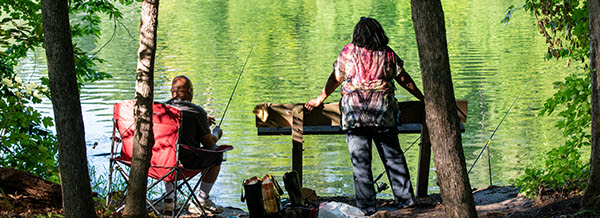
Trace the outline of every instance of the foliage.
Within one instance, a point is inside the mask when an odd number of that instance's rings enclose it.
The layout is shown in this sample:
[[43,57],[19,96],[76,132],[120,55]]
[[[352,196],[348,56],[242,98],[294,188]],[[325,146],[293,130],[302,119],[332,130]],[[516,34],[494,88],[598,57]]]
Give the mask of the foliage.
[[[56,156],[57,152],[56,138],[48,128],[54,126],[51,117],[45,117],[32,106],[41,102],[43,98],[51,96],[47,88],[48,77],[41,78],[41,84],[23,81],[14,69],[18,66],[20,61],[26,59],[28,54],[43,46],[42,16],[39,0],[1,0],[0,7],[0,46],[6,50],[0,52],[0,109],[1,113],[0,118],[0,166],[11,167],[31,172],[42,177],[58,182]],[[113,3],[103,0],[71,0],[70,5],[70,15],[78,19],[72,19],[71,24],[72,37],[92,37],[99,39],[101,32],[99,25],[101,21],[100,15],[106,14],[115,22],[123,17]],[[110,77],[106,72],[100,72],[95,69],[97,63],[102,63],[103,61],[74,44],[76,74],[80,87],[84,84]],[[123,4],[132,4],[134,0],[119,0]]]
[[543,189],[551,189],[559,192],[578,191],[584,190],[587,184],[587,179],[589,175],[589,159],[581,159],[580,149],[585,146],[589,148],[590,144],[590,135],[589,130],[591,118],[590,91],[589,87],[590,81],[590,74],[583,75],[573,75],[565,78],[564,82],[555,82],[554,84],[559,87],[558,91],[550,98],[549,97],[539,115],[550,114],[560,105],[561,111],[557,113],[564,118],[557,122],[557,127],[563,131],[563,134],[566,139],[565,143],[553,148],[543,156],[537,159],[537,162],[542,162],[543,166],[536,165],[527,167],[524,175],[516,180],[517,185],[521,187],[521,191],[529,196],[538,195]]
[[11,79],[4,77],[1,82],[0,94],[4,97],[0,101],[0,108],[3,112],[0,116],[0,125],[2,128],[0,131],[0,154],[5,157],[0,160],[0,164],[5,167],[11,167],[19,169],[26,169],[33,173],[57,182],[58,178],[54,173],[56,169],[55,157],[56,145],[56,139],[47,128],[53,125],[51,118],[42,116],[41,113],[33,108],[30,103],[40,103],[43,96],[50,94],[46,89],[34,83],[23,83],[19,77],[14,77]]
[[573,217],[596,217],[600,216],[600,212],[599,214],[598,212],[593,210],[584,209],[580,211],[574,214],[573,213]]
[[[99,175],[94,167],[90,165],[89,170],[91,181],[91,187],[93,192],[97,194],[92,198],[95,203],[95,210],[98,217],[110,217],[111,214],[114,213],[116,207],[113,203],[107,207],[106,205],[107,199],[106,195],[107,191],[106,189],[108,180],[103,175]],[[126,185],[125,181],[119,177],[113,178],[112,189],[117,190],[124,190]],[[116,202],[118,201],[122,201],[122,196],[113,193],[112,197],[112,201]]]
[[582,145],[590,145],[589,140],[590,134],[587,130],[589,130],[591,118],[590,87],[590,73],[580,75],[573,75],[566,77],[564,82],[556,82],[554,83],[559,89],[551,98],[547,99],[543,109],[541,110],[540,115],[549,114],[553,113],[557,106],[564,106],[558,115],[565,118],[557,122],[557,127],[563,130],[563,135],[566,137],[570,137],[577,142],[574,146],[580,149]]
[[[538,194],[543,190],[547,188],[562,192],[567,191],[580,191],[586,188],[589,172],[589,160],[582,160],[579,150],[584,146],[590,146],[590,135],[589,131],[591,119],[590,88],[590,75],[585,66],[582,74],[567,76],[564,81],[554,83],[558,88],[557,92],[546,101],[539,115],[551,115],[555,110],[560,109],[558,113],[563,119],[557,122],[557,127],[562,130],[566,139],[565,143],[553,148],[534,165],[526,168],[524,175],[516,180],[517,185],[521,186],[521,191],[530,196]],[[510,6],[506,12],[506,17],[501,21],[508,23],[513,13],[518,9],[524,9],[531,12],[537,19],[537,26],[544,37],[548,46],[546,54],[546,60],[566,58],[568,63],[572,60],[584,62],[589,58],[589,48],[590,40],[589,36],[588,7],[587,0],[527,0],[524,4],[518,7]],[[539,166],[539,162],[543,162],[543,166]]]
[[6,194],[2,188],[0,188],[0,209],[7,210],[12,210],[14,207],[9,200],[5,198]]
[[587,176],[589,173],[589,166],[582,161],[579,153],[573,140],[568,140],[565,144],[552,149],[543,156],[539,157],[537,162],[543,162],[542,167],[538,164],[526,168],[524,175],[516,180],[516,185],[520,187],[520,192],[528,196],[533,196],[540,195],[546,190],[550,190],[561,193],[568,193],[572,191],[579,191],[585,188],[587,184]]
[[[94,202],[96,202],[95,210],[99,216],[110,216],[114,213],[116,208],[125,205],[125,196],[127,185],[127,181],[115,171],[116,174],[112,175],[110,194],[107,189],[108,185],[108,175],[98,175],[94,167],[90,167],[89,171],[91,180],[92,191],[97,194],[94,198]],[[160,197],[164,192],[164,187],[162,182],[147,191],[146,197],[151,199]],[[109,206],[106,206],[107,201],[109,194],[111,198]],[[182,205],[184,203],[185,199],[180,198],[179,201]],[[155,183],[155,179],[150,178],[149,183]]]
[[502,22],[508,23],[514,12],[519,9],[523,9],[531,12],[537,19],[537,26],[540,30],[540,34],[544,36],[548,45],[546,56],[547,59],[558,58],[567,58],[580,61],[585,61],[589,56],[589,45],[590,41],[589,37],[588,6],[587,1],[577,0],[526,0],[524,4],[519,6],[511,6],[505,11],[506,15]]
[[59,217],[64,217],[63,215],[59,214],[53,214],[50,212],[49,212],[45,215],[37,215],[33,217],[40,218],[44,218]]

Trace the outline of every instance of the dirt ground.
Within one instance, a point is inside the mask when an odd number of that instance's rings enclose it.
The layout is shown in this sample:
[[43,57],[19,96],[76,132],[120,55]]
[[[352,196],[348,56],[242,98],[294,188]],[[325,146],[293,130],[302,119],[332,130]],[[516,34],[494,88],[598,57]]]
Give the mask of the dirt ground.
[[[580,195],[551,196],[549,195],[533,200],[518,194],[518,188],[508,186],[504,187],[492,186],[484,189],[478,189],[473,192],[477,212],[479,217],[557,217],[564,216],[569,217],[574,215],[580,211],[579,205]],[[385,206],[392,203],[392,200],[378,199],[379,211],[384,210],[390,212],[392,217],[445,217],[444,208],[439,194],[433,194],[425,198],[418,198],[416,208],[401,209]],[[320,201],[336,201],[354,205],[354,199],[347,197],[334,197],[332,198],[320,198]]]
[[[590,212],[580,212],[579,202],[581,198],[579,194],[575,193],[546,195],[536,199],[530,199],[518,194],[518,189],[514,187],[501,187],[493,186],[488,188],[474,190],[473,193],[479,217],[570,217],[578,215],[589,216],[600,216]],[[54,214],[64,214],[61,204],[62,198],[55,193],[60,193],[60,186],[35,177],[30,174],[5,168],[0,168],[0,217],[32,217],[38,215],[48,216]],[[392,217],[445,217],[444,208],[439,194],[433,194],[427,197],[417,199],[417,206],[413,208],[401,209],[389,206],[393,200],[377,199],[378,211],[389,211]],[[337,196],[335,197],[318,197],[307,209],[313,209],[313,215],[315,210],[321,202],[340,202],[355,206],[354,198],[349,197]],[[227,207],[224,213],[212,217],[248,217],[248,213],[238,208]],[[119,214],[113,214],[109,217],[119,217]]]

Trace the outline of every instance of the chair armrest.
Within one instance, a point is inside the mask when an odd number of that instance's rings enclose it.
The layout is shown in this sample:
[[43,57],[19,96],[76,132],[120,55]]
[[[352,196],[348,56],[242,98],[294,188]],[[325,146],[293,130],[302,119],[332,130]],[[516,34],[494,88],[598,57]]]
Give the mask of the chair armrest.
[[179,144],[180,148],[181,148],[192,151],[192,152],[209,153],[222,153],[233,149],[233,146],[229,145],[220,145],[217,147],[213,149],[206,148],[202,148],[192,147],[187,145],[181,144]]

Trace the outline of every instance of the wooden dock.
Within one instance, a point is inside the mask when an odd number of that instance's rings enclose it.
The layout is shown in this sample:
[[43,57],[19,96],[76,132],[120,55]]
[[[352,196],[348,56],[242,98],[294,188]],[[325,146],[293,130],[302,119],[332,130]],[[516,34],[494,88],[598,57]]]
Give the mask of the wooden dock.
[[[300,179],[300,183],[302,183],[302,169],[303,135],[324,134],[344,134],[340,127],[340,112],[338,103],[331,103],[325,104],[321,107],[308,111],[304,109],[304,103],[288,104],[282,104],[262,103],[255,106],[253,111],[256,116],[256,125],[258,135],[292,135],[292,170],[297,171]],[[431,145],[427,128],[422,124],[425,119],[425,115],[424,104],[419,101],[398,102],[401,110],[401,120],[402,124],[398,128],[400,134],[421,134],[418,169],[416,187],[416,195],[421,197],[427,195],[429,172],[431,156]],[[468,101],[464,100],[457,100],[458,114],[460,121],[461,132],[465,132],[463,123],[466,122]]]

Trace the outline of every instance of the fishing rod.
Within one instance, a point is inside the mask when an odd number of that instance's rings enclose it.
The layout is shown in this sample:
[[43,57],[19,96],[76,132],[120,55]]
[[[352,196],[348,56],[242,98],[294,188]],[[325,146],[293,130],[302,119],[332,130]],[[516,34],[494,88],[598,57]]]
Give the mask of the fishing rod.
[[[389,186],[385,183],[383,183],[380,185],[377,184],[378,180],[382,178],[382,177],[386,172],[385,170],[377,176],[374,180],[373,185],[374,183],[377,188],[377,193],[379,193],[382,191],[387,189],[388,187]],[[405,149],[403,153],[405,153],[422,137],[420,136],[406,149]]]
[[[529,81],[524,85],[524,86],[521,91],[512,103],[499,123],[489,138],[486,142],[485,146],[482,149],[474,162],[470,168],[467,173],[470,173],[476,163],[485,149],[487,148],[491,141],[493,137],[499,128],[503,121],[506,117],[512,108],[516,101],[517,101],[527,85]],[[490,180],[490,186],[492,182],[491,177],[491,167],[489,168]],[[488,150],[488,154],[489,156],[489,148]],[[489,157],[488,156],[488,161],[489,161]]]
[[241,77],[244,71],[246,65],[251,54],[253,50],[254,45],[254,41],[252,44],[252,46],[250,52],[249,52],[244,64],[241,71],[239,75],[236,83],[232,91],[232,93],[226,106],[225,110],[221,119],[218,126],[216,127],[220,127],[232,99]]

